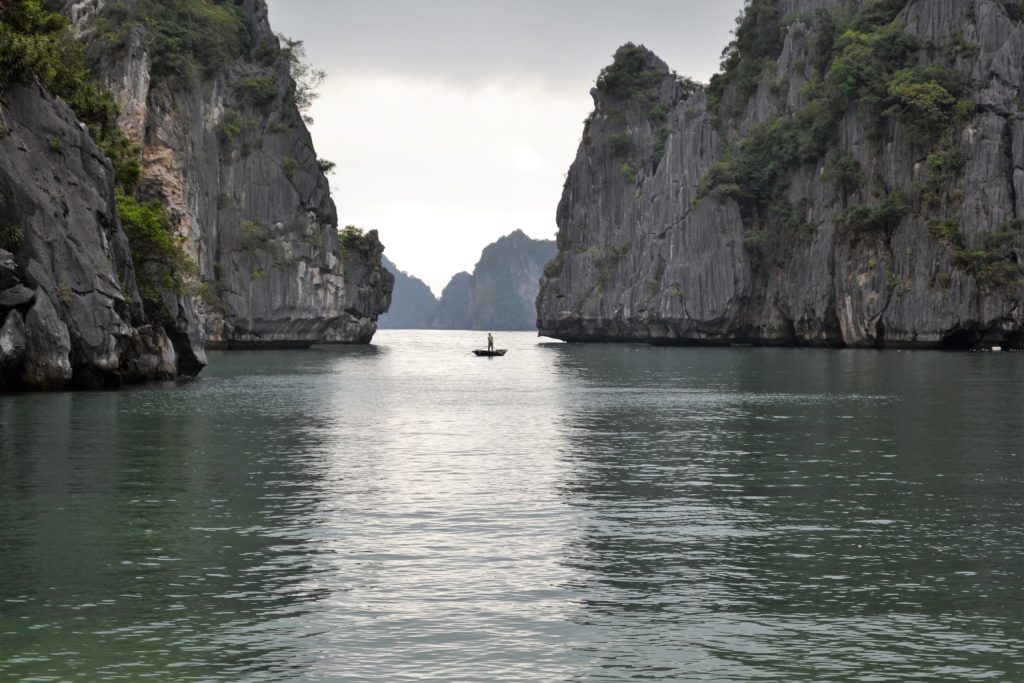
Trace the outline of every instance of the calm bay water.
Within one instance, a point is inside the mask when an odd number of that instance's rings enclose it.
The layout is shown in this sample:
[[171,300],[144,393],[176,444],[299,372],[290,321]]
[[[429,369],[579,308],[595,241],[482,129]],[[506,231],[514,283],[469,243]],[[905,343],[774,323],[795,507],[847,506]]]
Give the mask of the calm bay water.
[[674,681],[1023,681],[1024,675],[1024,358],[1021,354],[669,348],[544,343],[531,334],[500,334],[504,359],[478,359],[464,352],[484,341],[481,333],[383,331],[372,347],[211,354],[211,365],[197,381],[110,392],[0,396],[0,680]]

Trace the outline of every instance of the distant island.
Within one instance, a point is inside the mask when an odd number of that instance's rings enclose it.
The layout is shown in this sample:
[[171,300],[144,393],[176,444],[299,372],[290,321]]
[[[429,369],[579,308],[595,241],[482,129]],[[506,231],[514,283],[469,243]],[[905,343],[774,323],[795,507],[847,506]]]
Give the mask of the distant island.
[[486,247],[472,273],[462,272],[454,275],[438,300],[421,280],[405,273],[385,258],[384,265],[396,277],[391,309],[379,319],[379,328],[498,330],[537,330],[535,303],[544,266],[555,254],[555,241],[532,239],[519,229]]
[[395,278],[390,309],[378,318],[378,329],[428,329],[432,326],[433,317],[439,302],[426,283],[402,270],[385,256],[382,261],[383,265]]

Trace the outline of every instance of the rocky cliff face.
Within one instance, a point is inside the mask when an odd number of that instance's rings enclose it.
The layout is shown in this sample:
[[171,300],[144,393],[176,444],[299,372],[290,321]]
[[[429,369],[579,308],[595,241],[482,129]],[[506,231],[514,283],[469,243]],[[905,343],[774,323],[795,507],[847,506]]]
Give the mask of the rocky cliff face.
[[[280,44],[268,27],[263,1],[189,0],[166,4],[152,0],[50,0],[45,7],[63,12],[73,22],[70,36],[61,18],[33,3],[16,0],[0,6],[0,295],[0,390],[114,387],[122,383],[196,375],[206,364],[204,345],[226,347],[365,342],[374,334],[377,315],[388,306],[392,278],[381,266],[382,247],[375,234],[348,227],[340,234],[324,172],[330,165],[316,158],[299,106],[308,95],[291,78],[301,67],[295,43]],[[115,97],[88,77],[86,54]]]
[[664,343],[752,343],[960,348],[996,344],[1020,348],[1024,342],[1024,242],[1020,233],[1024,218],[1024,12],[1019,3],[990,0],[756,0],[750,4],[724,63],[725,71],[706,88],[678,77],[650,51],[630,45],[621,49],[592,92],[595,104],[558,208],[558,254],[546,269],[537,303],[540,333],[568,340],[646,340]]
[[422,281],[402,271],[393,263],[385,257],[382,264],[395,278],[391,305],[387,312],[379,317],[377,326],[381,329],[429,329],[437,308],[438,302],[429,287]]
[[463,272],[455,275],[442,294],[432,326],[439,329],[503,330],[536,330],[536,312],[534,306],[544,265],[555,253],[554,241],[531,239],[519,229],[485,248],[471,275]]
[[[0,390],[112,387],[124,383],[196,374],[206,362],[202,346],[176,323],[146,325],[126,236],[122,230],[114,202],[114,178],[112,166],[66,105],[37,86],[12,86],[3,92],[4,131],[0,139],[0,263]],[[189,310],[178,310],[179,319],[187,319]]]
[[100,55],[100,73],[116,95],[122,112],[119,124],[142,148],[141,194],[160,199],[198,268],[199,294],[195,299],[201,333],[208,347],[301,346],[322,342],[368,343],[376,328],[377,316],[387,309],[393,279],[380,263],[382,248],[374,231],[348,244],[339,238],[337,215],[324,171],[296,102],[296,85],[290,75],[290,45],[283,48],[271,30],[263,0],[245,0],[238,3],[215,3],[209,28],[199,22],[193,43],[174,37],[192,53],[170,54],[162,26],[176,17],[159,3],[131,2],[71,3],[69,10],[91,51]]

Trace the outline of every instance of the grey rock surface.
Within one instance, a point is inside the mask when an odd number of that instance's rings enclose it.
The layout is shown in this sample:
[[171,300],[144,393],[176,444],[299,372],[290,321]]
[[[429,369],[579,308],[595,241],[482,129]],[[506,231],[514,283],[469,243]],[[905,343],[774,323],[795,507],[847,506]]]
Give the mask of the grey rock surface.
[[[137,334],[136,327],[145,324],[127,239],[121,228],[115,207],[113,171],[108,161],[66,105],[35,86],[11,86],[3,93],[4,110],[11,132],[0,139],[0,224],[16,226],[20,238],[14,250],[0,252],[0,281],[6,287],[0,294],[0,312],[9,309],[27,310],[24,369],[18,381],[8,381],[8,388],[57,389],[70,383],[80,387],[106,387],[147,378],[124,374],[124,368],[133,363],[131,344]],[[202,366],[176,368],[172,374],[194,375]],[[181,357],[174,352],[168,359],[174,366]]]
[[470,329],[468,313],[472,296],[473,282],[473,276],[469,273],[462,271],[453,276],[442,292],[431,326],[436,329]]
[[[306,125],[291,95],[295,86],[289,74],[289,65],[269,24],[264,0],[245,0],[238,5],[248,21],[250,52],[187,86],[153,72],[145,27],[132,28],[126,48],[104,58],[100,71],[116,95],[122,111],[121,125],[143,147],[142,194],[160,199],[197,266],[202,295],[169,309],[178,311],[178,330],[168,330],[180,354],[202,364],[201,347],[230,348],[306,346],[319,342],[366,343],[373,337],[379,314],[387,310],[393,278],[380,263],[381,246],[374,230],[366,235],[367,248],[346,254],[339,241],[337,212]],[[84,15],[82,30],[88,41],[90,15]]]
[[156,380],[173,380],[179,376],[178,357],[173,344],[164,326],[147,325],[136,329],[129,342],[129,347],[121,370],[126,383]]
[[71,349],[71,337],[68,327],[61,319],[48,295],[40,289],[37,293],[36,299],[25,320],[25,348],[21,378],[21,388],[32,390],[58,390],[66,387],[72,378],[73,373],[70,359]]
[[[824,161],[804,164],[785,175],[787,200],[799,207],[808,235],[759,246],[750,242],[755,226],[746,222],[733,198],[697,197],[697,185],[713,163],[724,158],[732,140],[738,140],[760,122],[804,106],[803,87],[815,70],[808,46],[816,39],[812,28],[797,17],[789,26],[778,62],[765,70],[748,102],[738,102],[734,85],[726,89],[721,102],[737,105],[740,112],[729,129],[716,126],[704,89],[683,88],[660,59],[648,52],[646,69],[660,75],[659,103],[666,113],[668,135],[660,152],[654,127],[643,107],[615,100],[594,89],[595,107],[567,179],[557,214],[559,252],[548,268],[536,303],[541,334],[569,340],[642,340],[660,343],[723,344],[738,342],[765,344],[960,348],[991,345],[1024,346],[1024,297],[1018,277],[994,287],[955,259],[951,247],[929,234],[927,212],[908,211],[886,237],[852,235],[837,228],[837,219],[848,203],[878,204],[866,189],[844,198],[824,175]],[[961,200],[952,219],[960,226],[968,256],[1024,215],[1024,82],[1024,25],[1010,19],[1004,3],[987,0],[910,0],[895,20],[924,45],[945,45],[958,36],[977,48],[958,55],[951,66],[975,82],[978,109],[958,133],[964,171],[942,191]],[[925,152],[911,141],[902,123],[889,124],[881,141],[872,140],[856,110],[849,110],[840,122],[838,146],[888,188],[907,189],[924,174]],[[782,16],[863,5],[844,1],[787,0],[780,4]],[[643,163],[634,169],[624,169],[620,148],[644,151]],[[920,63],[943,63],[942,50],[921,48]],[[1010,258],[1018,262],[1024,251],[1018,235]]]
[[7,390],[17,388],[23,368],[26,343],[26,337],[24,320],[20,312],[15,310],[8,313],[2,327],[0,327],[0,390]]
[[0,248],[0,289],[5,290],[20,283],[19,270],[18,266],[13,254],[10,251]]
[[34,291],[21,284],[16,284],[9,289],[0,292],[0,309],[7,309],[24,307],[31,303],[35,295]]

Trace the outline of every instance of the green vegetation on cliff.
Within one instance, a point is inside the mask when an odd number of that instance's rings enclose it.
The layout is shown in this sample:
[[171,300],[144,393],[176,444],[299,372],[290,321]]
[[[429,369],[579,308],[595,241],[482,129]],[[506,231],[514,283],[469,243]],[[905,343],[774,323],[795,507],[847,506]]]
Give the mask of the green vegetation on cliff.
[[752,0],[746,7],[743,14],[737,19],[736,38],[722,51],[720,73],[713,76],[707,89],[709,101],[713,108],[718,105],[727,87],[734,86],[736,90],[735,98],[739,106],[743,106],[755,90],[765,68],[777,58],[783,47],[784,33],[777,0]]
[[666,74],[650,68],[650,53],[643,47],[628,43],[616,51],[611,65],[602,69],[597,80],[596,87],[598,91],[610,98],[625,101],[635,101],[643,103],[649,103],[657,98],[657,92]]
[[305,123],[310,126],[314,121],[308,112],[314,100],[319,97],[318,89],[326,78],[326,72],[321,69],[315,68],[307,61],[304,43],[279,34],[278,37],[282,44],[281,54],[287,61],[291,78],[293,82],[289,91],[288,96],[300,112]]
[[11,0],[0,5],[0,93],[11,84],[37,82],[53,94],[63,99],[89,128],[91,135],[114,164],[117,183],[130,190],[139,179],[139,151],[116,126],[118,109],[110,92],[91,77],[82,46],[71,37],[66,19],[60,14],[48,11],[38,0]]
[[[848,30],[854,34],[870,32],[882,27],[893,29],[892,22],[910,0],[870,0],[854,14],[845,16],[821,8],[811,15],[783,17],[780,11],[778,0],[750,0],[737,21],[736,38],[723,50],[719,73],[713,76],[707,90],[711,109],[718,109],[729,86],[734,87],[733,106],[722,113],[732,117],[741,113],[748,100],[755,92],[767,69],[774,66],[784,46],[788,26],[796,19],[815,26],[815,41],[813,47],[819,74],[824,74],[828,69],[830,61],[827,57],[836,55],[837,39]],[[899,38],[889,46],[893,57],[906,46]],[[869,56],[865,65],[874,60]]]
[[37,0],[11,0],[0,5],[0,91],[11,84],[21,82],[26,83],[37,79],[45,86],[55,89],[71,81],[75,74],[75,56],[67,57],[75,48],[74,43],[66,39],[67,20],[59,14],[47,11]]
[[123,228],[130,242],[138,286],[147,315],[154,320],[167,320],[173,316],[167,311],[161,295],[161,289],[180,295],[187,292],[186,278],[195,275],[195,265],[185,252],[180,238],[175,236],[165,210],[158,200],[142,201],[118,191],[116,201]]
[[131,31],[138,26],[144,28],[154,76],[175,79],[188,84],[214,72],[250,49],[250,39],[248,23],[243,9],[231,0],[176,0],[172,2],[157,0],[135,0],[131,2],[111,2],[104,7],[94,24],[100,39],[97,44],[109,49],[123,48],[128,42]]
[[344,259],[345,255],[351,252],[357,252],[363,254],[368,254],[374,245],[373,241],[369,238],[363,229],[353,225],[346,225],[343,229],[339,231],[338,252],[338,257]]
[[[180,294],[184,292],[185,279],[194,273],[195,267],[185,252],[180,240],[174,237],[164,209],[157,200],[142,201],[134,195],[140,176],[140,150],[117,127],[118,108],[110,91],[91,76],[83,47],[70,34],[67,20],[62,15],[49,11],[37,0],[13,0],[0,6],[0,91],[13,84],[37,82],[53,94],[64,99],[80,120],[88,126],[91,135],[113,164],[117,189],[117,208],[131,248],[139,288],[147,315],[155,319],[165,319],[168,314],[159,293],[161,288]],[[110,5],[110,10],[121,5]]]
[[18,225],[8,223],[6,224],[0,224],[0,248],[12,252],[17,251],[23,242],[24,236],[24,230]]
[[[625,109],[636,108],[644,113],[653,133],[651,144],[645,149],[637,149],[628,130],[609,137],[609,150],[613,158],[620,160],[620,171],[629,182],[633,182],[639,170],[647,163],[652,162],[655,167],[662,157],[669,134],[667,105],[671,107],[672,101],[665,101],[664,83],[670,74],[683,97],[689,96],[700,87],[696,82],[669,72],[667,66],[644,46],[627,43],[616,51],[612,63],[600,71],[595,90],[605,98],[608,113],[615,121],[625,122]],[[585,121],[584,139],[588,137],[591,118]]]
[[[712,165],[698,186],[698,197],[732,198],[739,204],[749,230],[769,230],[775,240],[794,226],[797,215],[786,196],[789,174],[803,164],[824,162],[823,179],[833,181],[843,205],[866,185],[883,198],[879,204],[847,206],[838,223],[853,232],[887,232],[894,228],[922,188],[890,189],[865,174],[853,157],[837,148],[840,118],[855,110],[871,141],[880,141],[895,123],[901,124],[909,139],[927,150],[945,150],[953,144],[952,135],[977,108],[967,83],[957,70],[941,66],[922,66],[917,59],[922,46],[893,20],[908,0],[873,0],[850,14],[819,12],[812,16],[779,17],[777,1],[753,0],[740,19],[735,38],[723,55],[722,72],[714,77],[707,93],[720,127],[726,128],[742,111],[782,49],[789,23],[799,20],[813,29],[814,40],[809,47],[815,73],[802,89],[805,105],[796,111],[785,111],[752,127],[747,135],[734,143],[731,154]],[[931,185],[948,180],[955,166],[938,164],[928,170]]]
[[[953,264],[971,274],[977,281],[982,292],[989,293],[1007,287],[1019,288],[1024,286],[1024,274],[1019,263],[1018,256],[1022,249],[1021,239],[1022,227],[1018,219],[1007,224],[1002,231],[983,235],[979,243],[972,249],[959,246],[952,250]],[[962,246],[962,238],[957,230],[956,236]]]

